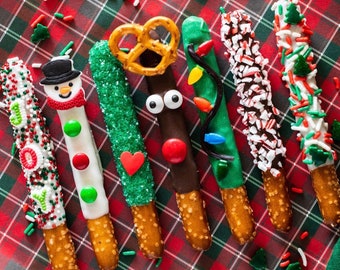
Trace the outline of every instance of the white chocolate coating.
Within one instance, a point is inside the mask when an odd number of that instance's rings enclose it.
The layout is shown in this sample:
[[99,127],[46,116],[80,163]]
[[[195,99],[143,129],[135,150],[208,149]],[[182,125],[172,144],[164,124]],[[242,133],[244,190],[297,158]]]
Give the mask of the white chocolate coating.
[[[48,96],[48,103],[56,107],[60,120],[72,168],[74,179],[78,193],[81,207],[83,214],[86,219],[95,219],[109,213],[109,207],[103,184],[103,173],[101,163],[84,107],[85,101],[83,98],[83,90],[80,75],[70,80],[58,84],[48,85],[43,85],[45,91]],[[82,105],[74,105],[73,99],[81,94]],[[63,108],[64,104],[72,104],[71,108],[67,107]],[[80,161],[75,163],[75,158],[81,156]],[[53,104],[55,101],[57,105]],[[66,126],[72,127],[71,129]],[[85,166],[84,164],[85,157]]]

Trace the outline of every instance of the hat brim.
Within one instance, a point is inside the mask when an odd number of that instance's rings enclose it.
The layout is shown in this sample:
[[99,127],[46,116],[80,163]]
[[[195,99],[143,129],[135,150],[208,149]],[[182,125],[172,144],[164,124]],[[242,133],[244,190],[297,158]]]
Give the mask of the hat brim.
[[45,78],[40,81],[40,84],[47,85],[51,85],[63,83],[73,79],[77,77],[81,74],[81,72],[77,70],[72,70],[72,71],[65,75],[66,74],[59,75],[61,76],[47,77]]

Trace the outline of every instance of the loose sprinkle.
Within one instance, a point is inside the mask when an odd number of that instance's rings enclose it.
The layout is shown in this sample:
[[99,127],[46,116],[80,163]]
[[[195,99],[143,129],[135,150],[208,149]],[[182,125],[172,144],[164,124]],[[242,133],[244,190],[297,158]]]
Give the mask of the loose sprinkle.
[[13,142],[11,150],[11,155],[14,156],[17,148],[16,147],[16,142]]
[[65,55],[66,51],[68,51],[74,44],[73,40],[72,42],[71,40],[63,49],[60,53],[60,57],[61,56]]
[[285,261],[280,263],[280,267],[284,268],[288,266],[290,263],[290,261],[288,260]]
[[137,253],[133,250],[125,250],[127,251],[123,251],[122,254],[125,256],[131,256],[136,254]]
[[31,27],[34,28],[38,25],[38,23],[42,22],[43,19],[44,21],[45,15],[41,14],[36,20],[32,22]]
[[75,18],[71,15],[67,15],[69,16],[65,16],[63,19],[63,21],[73,21],[74,19]]
[[291,255],[292,254],[288,251],[280,258],[283,260],[287,260]]
[[297,249],[301,257],[303,266],[306,267],[307,265],[307,259],[302,249],[300,248]]
[[34,231],[34,226],[35,224],[34,223],[30,223],[26,228],[24,231],[24,234],[28,235],[29,232],[33,229]]
[[29,209],[29,205],[26,203],[24,203],[24,206],[23,204],[22,209],[24,212],[25,214]]
[[37,69],[41,68],[42,64],[40,63],[33,63],[32,66],[32,68],[39,68]]
[[333,77],[333,80],[336,90],[340,90],[340,79],[337,77]]
[[64,17],[65,16],[61,13],[56,12],[55,14],[54,12],[54,17],[59,19],[63,19]]
[[303,193],[303,189],[301,188],[296,187],[292,187],[291,190],[293,192],[298,194],[302,194]]
[[308,231],[305,231],[301,233],[300,238],[302,240],[306,238],[306,236],[307,238],[309,234]]
[[162,258],[159,258],[156,263],[155,267],[158,268],[160,265],[162,261]]

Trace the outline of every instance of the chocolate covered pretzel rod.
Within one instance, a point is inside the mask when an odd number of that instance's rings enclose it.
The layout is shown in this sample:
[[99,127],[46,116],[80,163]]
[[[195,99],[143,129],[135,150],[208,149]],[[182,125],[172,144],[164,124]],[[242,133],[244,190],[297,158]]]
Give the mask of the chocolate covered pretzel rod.
[[219,76],[219,70],[213,49],[213,43],[210,36],[210,32],[206,23],[202,18],[191,16],[184,21],[182,26],[183,38],[183,44],[190,73],[188,83],[193,85],[196,95],[194,100],[199,110],[199,115],[202,123],[201,132],[201,144],[203,148],[207,153],[218,185],[219,186],[228,222],[232,233],[239,243],[243,244],[253,239],[255,232],[255,226],[252,211],[243,181],[241,163],[225,103],[225,98],[223,92],[223,86]]
[[43,86],[47,96],[47,102],[49,106],[57,111],[61,123],[65,141],[71,164],[74,179],[79,196],[82,212],[86,220],[92,246],[100,269],[116,269],[118,262],[118,248],[117,241],[114,235],[114,229],[109,214],[109,204],[105,193],[103,179],[103,173],[98,153],[87,117],[84,106],[86,102],[84,95],[84,91],[82,87],[81,72],[73,68],[73,61],[65,57],[57,57],[42,66],[42,70],[45,76],[39,83]]
[[[203,199],[200,192],[200,187],[196,164],[193,157],[190,139],[187,130],[184,117],[181,108],[183,98],[181,94],[177,89],[176,83],[170,65],[163,74],[145,77],[148,85],[148,90],[150,94],[146,101],[146,106],[149,111],[157,116],[158,121],[163,140],[162,147],[162,153],[169,166],[172,184],[176,194],[176,199],[185,232],[186,238],[193,248],[200,250],[205,250],[209,248],[211,244],[211,236]],[[152,67],[157,66],[160,60],[160,56],[156,53],[151,51],[145,51],[140,58],[141,64],[146,67]],[[154,34],[154,38],[158,38],[158,35]]]
[[1,90],[4,98],[2,104],[9,117],[13,130],[13,134],[16,147],[19,151],[19,158],[23,172],[27,181],[28,194],[32,205],[38,227],[42,229],[50,262],[53,269],[78,269],[74,246],[69,231],[67,227],[63,199],[62,189],[59,183],[59,178],[53,146],[50,135],[36,97],[34,93],[32,78],[28,69],[18,57],[8,59],[0,71]]
[[333,141],[330,133],[328,133],[328,125],[325,121],[326,114],[321,107],[321,102],[319,98],[322,91],[317,85],[315,77],[317,70],[312,62],[314,55],[310,46],[310,38],[313,33],[307,24],[305,18],[300,12],[300,7],[298,1],[280,0],[275,3],[272,8],[275,12],[274,28],[276,35],[281,62],[284,67],[282,74],[282,80],[286,83],[286,87],[290,89],[290,108],[296,120],[291,126],[292,130],[298,131],[297,138],[300,143],[300,147],[302,152],[302,162],[306,164],[311,174],[312,182],[323,218],[325,223],[332,225],[340,224],[340,185],[335,171],[334,162],[335,153],[331,147]]
[[144,142],[139,130],[138,123],[130,93],[129,85],[121,64],[111,53],[107,41],[101,41],[94,44],[90,51],[89,63],[96,86],[100,104],[103,113],[107,131],[110,139],[117,170],[120,176],[124,195],[127,203],[130,207],[132,212],[140,249],[147,258],[157,258],[162,256],[163,250],[163,242],[161,236],[161,229],[155,204],[155,198],[153,178],[145,149]]
[[275,115],[279,113],[272,103],[272,96],[270,83],[265,66],[268,62],[259,51],[259,42],[255,39],[255,35],[251,27],[252,23],[249,16],[242,10],[227,13],[221,8],[221,39],[227,49],[227,53],[236,86],[236,90],[237,94],[240,98],[240,106],[238,111],[242,117],[242,122],[245,126],[243,133],[247,136],[247,140],[254,158],[254,162],[262,172],[264,186],[265,196],[271,221],[276,229],[282,231],[286,231],[290,229],[292,212],[286,184],[285,174],[283,168],[282,161],[285,155],[286,149],[283,144],[278,131],[279,125],[276,120]]

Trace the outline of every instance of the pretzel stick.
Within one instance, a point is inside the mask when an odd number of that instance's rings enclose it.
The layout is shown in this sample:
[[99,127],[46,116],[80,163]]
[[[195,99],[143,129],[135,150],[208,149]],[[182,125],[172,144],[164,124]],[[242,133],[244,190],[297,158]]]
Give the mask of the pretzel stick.
[[334,163],[335,152],[330,148],[333,141],[330,134],[327,132],[328,126],[324,118],[327,114],[322,110],[319,96],[322,91],[317,85],[315,78],[317,71],[314,64],[312,64],[314,55],[309,45],[310,41],[310,37],[313,33],[307,24],[305,18],[300,12],[300,7],[297,1],[279,0],[273,6],[275,13],[274,29],[276,33],[278,50],[284,69],[282,73],[282,80],[286,82],[286,86],[290,89],[290,108],[294,115],[296,122],[292,124],[292,130],[298,131],[297,137],[300,142],[300,147],[302,151],[302,162],[306,164],[311,174],[312,182],[316,195],[321,213],[326,224],[335,225],[340,224],[340,185],[335,172]]
[[[183,97],[178,90],[175,90],[177,87],[170,65],[162,75],[147,76],[148,90],[151,95],[147,98],[146,105],[150,112],[156,114],[163,139],[162,148],[163,155],[169,166],[171,179],[176,195],[176,200],[180,213],[186,238],[193,248],[200,250],[205,250],[209,248],[211,244],[211,238],[210,231],[203,200],[200,192],[200,188],[196,165],[192,154],[192,150],[190,141],[181,107]],[[156,53],[152,51],[145,51],[140,58],[141,64],[145,67],[153,67],[157,65],[160,60],[160,56]],[[151,34],[154,38],[158,38],[158,34],[154,32]],[[152,106],[158,103],[159,99],[160,105]]]
[[242,117],[242,121],[245,126],[243,133],[247,135],[247,140],[254,158],[254,162],[262,172],[264,186],[265,196],[271,221],[276,229],[282,231],[288,231],[291,226],[292,211],[287,189],[285,175],[282,165],[282,161],[285,155],[286,149],[283,145],[278,130],[279,126],[274,115],[279,111],[273,106],[271,96],[272,96],[270,84],[265,67],[267,61],[259,51],[259,42],[255,40],[255,34],[250,27],[252,23],[249,16],[242,10],[232,12],[226,13],[223,11],[221,15],[221,39],[226,47],[229,60],[234,78],[237,93],[240,98],[240,106],[238,111]]
[[[243,244],[253,239],[255,235],[255,227],[252,212],[243,182],[241,163],[225,104],[225,99],[223,93],[223,86],[219,76],[219,71],[215,55],[212,49],[212,43],[208,27],[204,20],[198,17],[192,16],[184,21],[182,27],[184,49],[189,69],[189,84],[193,84],[196,95],[194,101],[199,109],[199,113],[202,124],[201,131],[201,144],[204,151],[208,154],[214,175],[219,186],[225,209],[227,219],[232,233],[239,243]],[[216,142],[212,139],[216,138]]]
[[53,150],[53,145],[43,116],[33,89],[32,78],[28,69],[23,63],[23,61],[16,57],[7,60],[7,63],[1,68],[0,73],[1,88],[4,98],[3,103],[13,129],[16,147],[19,151],[19,157],[23,172],[27,181],[28,194],[35,214],[35,219],[40,229],[42,229],[49,259],[53,269],[78,269],[75,252],[74,245],[67,227],[66,222],[62,191],[59,181],[59,176]]
[[118,262],[118,245],[114,235],[114,229],[109,216],[109,207],[103,184],[103,174],[101,164],[84,107],[86,102],[84,96],[84,90],[82,89],[81,72],[73,69],[73,62],[66,57],[58,57],[53,59],[41,68],[46,77],[40,81],[47,95],[47,102],[49,106],[57,111],[61,123],[65,141],[72,167],[73,176],[80,199],[80,203],[83,214],[87,222],[91,243],[100,269],[116,269]]
[[153,185],[153,178],[147,157],[143,140],[138,128],[138,124],[129,90],[129,86],[120,62],[111,54],[107,41],[99,41],[91,48],[89,61],[94,81],[96,85],[101,108],[103,113],[107,131],[110,139],[117,170],[120,176],[124,195],[127,203],[130,207],[132,212],[140,250],[141,250],[146,257],[151,258],[161,257],[163,250],[163,242],[161,238],[161,229],[159,223],[154,201],[155,197]]

